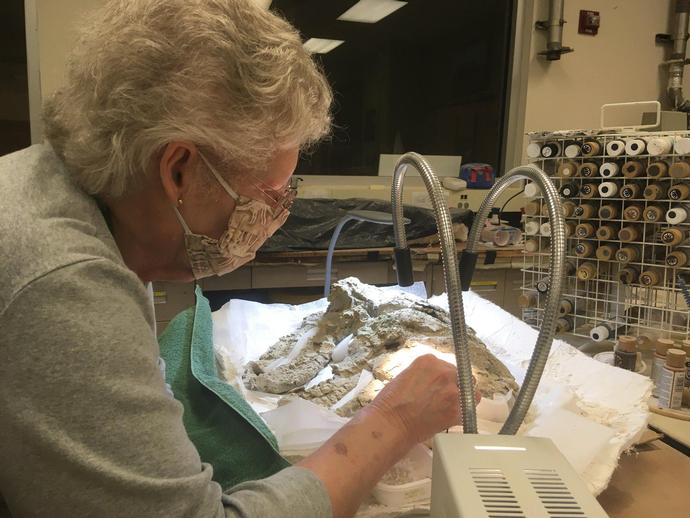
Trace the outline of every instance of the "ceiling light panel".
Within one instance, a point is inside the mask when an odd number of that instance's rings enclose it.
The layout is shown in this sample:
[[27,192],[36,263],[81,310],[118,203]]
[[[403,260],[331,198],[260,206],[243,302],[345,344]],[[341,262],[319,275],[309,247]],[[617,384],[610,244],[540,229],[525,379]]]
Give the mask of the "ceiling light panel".
[[306,50],[311,53],[325,54],[331,51],[343,43],[344,43],[344,40],[339,40],[316,38],[309,38],[303,45]]
[[353,6],[340,16],[337,20],[364,23],[375,23],[396,11],[408,3],[404,1],[390,0],[360,0]]

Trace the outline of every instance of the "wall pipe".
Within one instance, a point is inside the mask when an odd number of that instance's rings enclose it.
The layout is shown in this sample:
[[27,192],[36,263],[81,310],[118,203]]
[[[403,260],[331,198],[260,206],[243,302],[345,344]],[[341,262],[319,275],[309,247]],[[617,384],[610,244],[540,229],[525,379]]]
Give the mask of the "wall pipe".
[[563,25],[565,22],[563,18],[564,10],[564,0],[550,0],[549,7],[549,17],[547,21],[540,21],[536,22],[536,28],[547,31],[547,50],[537,53],[546,57],[548,61],[560,60],[562,54],[574,51],[569,47],[563,47],[562,43],[563,35]]
[[690,103],[683,97],[683,77],[686,60],[688,33],[688,27],[690,19],[690,0],[677,0],[675,6],[674,29],[671,38],[673,47],[670,60],[664,63],[669,66],[669,72],[667,92],[675,110],[684,111],[690,111]]

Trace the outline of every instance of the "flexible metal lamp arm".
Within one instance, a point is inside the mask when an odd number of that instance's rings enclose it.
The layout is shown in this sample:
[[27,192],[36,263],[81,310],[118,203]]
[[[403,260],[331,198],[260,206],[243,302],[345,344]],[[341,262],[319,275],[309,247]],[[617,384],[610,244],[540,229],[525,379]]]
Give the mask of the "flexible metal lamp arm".
[[565,250],[566,246],[565,221],[559,195],[554,185],[546,174],[540,169],[531,165],[514,168],[498,180],[481,206],[470,231],[467,246],[461,259],[463,290],[468,290],[477,256],[477,247],[482,229],[489,214],[497,199],[508,186],[516,181],[528,179],[536,183],[541,190],[547,205],[551,226],[550,274],[551,281],[547,296],[543,320],[534,350],[523,384],[508,418],[501,429],[500,434],[516,434],[531,403],[544,370],[555,332],[563,280],[565,276]]
[[441,185],[428,162],[418,153],[405,153],[396,163],[392,187],[392,205],[396,251],[396,264],[400,280],[402,263],[398,262],[401,257],[410,256],[403,221],[403,185],[407,167],[412,166],[420,173],[432,204],[441,245],[445,284],[448,297],[451,323],[460,392],[460,407],[464,433],[477,433],[475,400],[469,352],[457,258],[452,222]]

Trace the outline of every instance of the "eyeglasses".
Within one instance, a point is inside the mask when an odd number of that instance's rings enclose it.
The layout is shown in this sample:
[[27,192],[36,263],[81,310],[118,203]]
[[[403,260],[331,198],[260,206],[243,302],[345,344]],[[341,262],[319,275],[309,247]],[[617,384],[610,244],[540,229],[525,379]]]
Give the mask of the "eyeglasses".
[[291,208],[298,193],[297,187],[299,179],[291,177],[283,187],[276,189],[271,187],[255,176],[251,174],[247,174],[252,180],[252,186],[264,196],[265,202],[274,209],[281,208],[287,210]]
[[[299,179],[291,177],[283,187],[276,189],[271,187],[254,175],[248,172],[244,174],[252,179],[249,186],[262,196],[264,202],[275,211],[289,210],[293,204],[297,194],[297,187]],[[233,198],[237,199],[237,190],[244,190],[242,189],[233,189],[228,183],[216,170],[202,153],[198,153],[200,157],[218,181]]]

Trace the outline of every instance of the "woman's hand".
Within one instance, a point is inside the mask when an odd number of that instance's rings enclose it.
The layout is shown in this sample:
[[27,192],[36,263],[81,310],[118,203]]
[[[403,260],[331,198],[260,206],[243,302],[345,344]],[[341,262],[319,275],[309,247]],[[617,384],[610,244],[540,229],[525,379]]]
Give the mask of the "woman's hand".
[[459,395],[456,370],[454,366],[431,355],[426,355],[418,358],[387,385],[371,404],[361,410],[342,428],[312,455],[301,461],[298,465],[314,472],[324,485],[330,497],[334,518],[348,518],[354,515],[361,502],[381,476],[416,444],[449,427],[459,424]]
[[[457,382],[457,371],[455,366],[431,355],[425,355],[416,359],[411,365],[392,380],[378,395],[371,405],[404,430],[412,445],[426,440],[435,434],[450,427],[460,424],[459,393]],[[475,390],[475,397],[478,402],[481,396]]]

